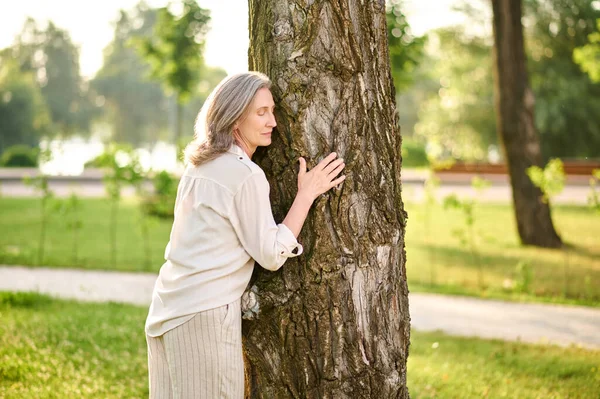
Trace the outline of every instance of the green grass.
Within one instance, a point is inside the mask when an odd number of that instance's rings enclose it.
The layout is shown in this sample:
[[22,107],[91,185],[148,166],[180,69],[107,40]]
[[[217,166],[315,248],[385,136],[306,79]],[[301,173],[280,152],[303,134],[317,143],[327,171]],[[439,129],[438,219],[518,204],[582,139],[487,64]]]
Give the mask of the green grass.
[[54,300],[42,295],[27,293],[0,293],[0,384],[0,397],[8,399],[25,398],[137,398],[148,397],[147,382],[147,363],[144,330],[145,310],[132,306],[111,303],[105,304],[78,303],[71,301]]
[[[81,201],[82,208],[81,212],[82,226],[79,232],[79,259],[75,263],[73,259],[73,232],[66,227],[65,218],[56,212],[51,212],[47,227],[45,253],[42,264],[46,266],[71,267],[86,269],[111,269],[111,255],[109,229],[110,202],[105,199],[85,199]],[[150,218],[149,241],[151,263],[149,267],[145,267],[145,253],[139,220],[141,213],[138,206],[131,200],[123,200],[119,206],[117,229],[117,262],[115,270],[128,271],[158,271],[163,262],[164,250],[169,238],[172,220],[162,220],[154,217]],[[40,227],[40,200],[33,198],[0,198],[0,264],[36,265]]]
[[542,398],[546,399],[581,398],[597,399],[600,395],[600,352],[574,348],[560,348],[555,346],[533,345],[511,342],[452,337],[439,333],[420,333],[413,330],[408,365],[408,384],[411,397],[415,399],[434,398]]
[[[586,207],[560,206],[553,208],[554,222],[561,235],[570,246],[568,250],[555,250],[521,246],[517,237],[514,218],[511,207],[507,205],[479,205],[475,210],[475,227],[478,250],[480,254],[485,286],[481,289],[477,280],[478,263],[458,237],[455,231],[463,225],[462,215],[457,210],[445,210],[438,205],[428,210],[424,204],[406,203],[409,216],[406,239],[408,281],[410,290],[477,296],[522,301],[537,301],[600,306],[600,216]],[[43,264],[48,266],[73,267],[88,269],[110,269],[109,213],[110,205],[106,199],[84,199],[82,203],[83,226],[80,232],[80,261],[72,261],[72,233],[67,229],[62,216],[53,213],[48,224],[47,242]],[[36,265],[39,231],[39,199],[0,198],[0,264]],[[151,263],[145,267],[143,244],[138,221],[140,212],[135,203],[130,200],[122,202],[119,208],[117,270],[157,272],[163,262],[164,249],[169,239],[171,221],[152,218],[150,233]],[[532,280],[526,290],[518,289],[516,267],[519,262],[526,262],[532,270]],[[426,223],[426,213],[430,218],[429,229]]]
[[[147,398],[147,364],[143,325],[147,309],[127,305],[82,303],[53,299],[37,294],[0,292],[0,397],[8,399],[81,398]],[[600,393],[600,352],[580,349],[451,337],[438,333],[425,333],[413,332],[408,363],[408,385],[412,398],[521,398],[597,398]]]
[[[407,203],[406,207],[409,217],[406,238],[408,287],[413,291],[423,291],[497,298],[524,301],[537,301],[600,306],[600,215],[585,207],[571,206],[553,206],[553,222],[564,241],[568,244],[567,249],[546,249],[522,246],[518,239],[512,208],[507,205],[487,204],[476,206],[475,213],[476,247],[479,254],[484,281],[483,289],[479,286],[478,277],[479,262],[472,255],[468,245],[462,242],[456,230],[464,227],[462,216],[457,210],[445,210],[439,204],[428,210],[424,204]],[[519,274],[516,269],[519,262],[525,262],[532,270],[532,279],[526,290],[518,289]],[[425,214],[429,215],[429,228]]]

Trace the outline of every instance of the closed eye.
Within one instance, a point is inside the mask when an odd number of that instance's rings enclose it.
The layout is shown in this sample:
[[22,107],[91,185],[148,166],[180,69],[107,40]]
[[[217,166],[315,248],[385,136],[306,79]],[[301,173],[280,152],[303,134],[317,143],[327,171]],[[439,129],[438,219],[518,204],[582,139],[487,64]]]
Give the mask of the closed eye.
[[[268,109],[267,107],[263,107],[259,109],[257,113],[260,116],[264,116],[266,112]],[[274,105],[271,109],[271,113],[273,113],[275,109]]]

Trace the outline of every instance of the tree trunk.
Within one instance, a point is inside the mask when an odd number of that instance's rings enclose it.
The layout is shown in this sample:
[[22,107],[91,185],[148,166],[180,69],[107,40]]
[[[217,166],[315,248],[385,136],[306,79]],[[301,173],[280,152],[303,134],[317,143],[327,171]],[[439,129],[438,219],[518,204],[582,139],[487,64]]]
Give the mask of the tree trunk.
[[492,0],[494,36],[495,41],[494,52],[495,61],[496,109],[498,132],[503,145],[511,183],[515,213],[519,235],[523,244],[554,248],[560,247],[562,243],[553,225],[549,205],[543,202],[541,190],[534,185],[527,175],[526,170],[533,165],[542,167],[542,161],[539,138],[534,121],[534,96],[529,86],[523,36],[521,0]]
[[340,189],[323,194],[314,204],[300,237],[305,253],[287,262],[280,271],[273,273],[256,268],[250,288],[256,303],[244,315],[244,349],[246,360],[247,398],[408,398],[406,371],[410,330],[405,264],[404,238],[406,217],[401,196],[400,170],[401,164],[400,149],[401,141],[388,55],[384,1],[358,3],[349,0],[307,2],[290,0],[250,1],[250,35],[249,68],[268,74],[273,82],[272,90],[277,106],[277,131],[269,148],[258,152],[254,158],[266,172],[271,184],[271,198],[276,220],[283,219],[295,196],[299,156],[304,156],[311,167],[333,150],[345,160],[347,178]]

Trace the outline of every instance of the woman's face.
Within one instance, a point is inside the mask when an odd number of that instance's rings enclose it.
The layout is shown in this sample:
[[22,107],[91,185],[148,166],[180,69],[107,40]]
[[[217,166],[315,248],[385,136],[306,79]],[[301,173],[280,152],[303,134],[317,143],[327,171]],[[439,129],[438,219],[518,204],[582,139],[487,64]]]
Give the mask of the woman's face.
[[274,113],[274,103],[272,95],[268,88],[263,88],[258,90],[249,106],[244,119],[237,123],[236,129],[237,139],[253,153],[258,146],[267,146],[271,144],[271,133],[276,124]]

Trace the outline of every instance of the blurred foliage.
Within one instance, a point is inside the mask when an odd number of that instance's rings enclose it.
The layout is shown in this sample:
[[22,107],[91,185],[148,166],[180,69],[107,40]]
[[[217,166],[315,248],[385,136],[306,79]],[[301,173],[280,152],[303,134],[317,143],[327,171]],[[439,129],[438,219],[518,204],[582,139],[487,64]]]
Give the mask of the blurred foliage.
[[402,144],[402,167],[425,167],[429,166],[429,162],[426,151],[425,144],[422,142],[409,137],[407,138],[403,137]]
[[392,0],[387,2],[386,13],[389,51],[390,55],[391,72],[397,96],[397,109],[401,126],[402,137],[405,138],[413,135],[414,126],[417,121],[417,114],[420,103],[429,95],[431,90],[436,90],[437,83],[427,75],[427,61],[425,48],[428,40],[427,35],[419,36],[413,35],[404,12],[405,2],[401,0]]
[[[28,17],[11,47],[0,50],[0,152],[13,144],[38,145],[42,137],[50,136],[89,135],[94,127],[95,133],[110,132],[101,139],[132,143],[136,146],[151,145],[158,140],[169,140],[168,129],[183,119],[191,121],[184,128],[186,138],[192,134],[193,120],[211,90],[226,74],[222,68],[203,67],[202,60],[203,38],[207,28],[208,12],[198,8],[192,0],[182,3],[183,14],[177,18],[170,12],[175,3],[160,9],[150,7],[143,0],[130,11],[121,11],[116,21],[113,41],[105,49],[103,66],[90,82],[81,77],[79,66],[79,49],[72,41],[67,31],[50,22],[43,25]],[[155,56],[152,65],[137,52],[132,44],[145,41]],[[179,87],[176,94],[165,94],[165,88],[148,78],[151,73],[168,77],[169,89]],[[186,108],[180,107],[177,100],[190,102]],[[165,55],[170,55],[170,61],[166,61]]]
[[49,110],[55,133],[65,135],[88,132],[91,121],[97,111],[93,105],[89,93],[85,88],[79,69],[79,50],[72,41],[68,31],[57,27],[51,20],[44,29],[32,18],[28,18],[12,46],[5,50],[9,56],[17,61],[22,72],[31,72],[35,77]]
[[[152,143],[160,139],[173,142],[173,135],[169,135],[169,128],[174,124],[177,104],[176,96],[166,94],[163,85],[150,77],[152,70],[151,65],[136,48],[154,37],[161,9],[151,8],[143,1],[129,11],[121,10],[119,17],[115,24],[114,40],[104,50],[104,64],[90,84],[100,96],[99,100],[104,109],[103,121],[107,123],[112,129],[111,140],[131,143],[136,146]],[[191,136],[196,115],[210,92],[227,74],[223,69],[201,65],[196,72],[199,78],[191,88],[189,101],[181,111],[183,121],[187,121],[182,128],[184,137]]]
[[134,38],[149,38],[152,34],[152,30],[157,18],[157,10],[150,8],[144,3],[139,3],[134,9],[128,12],[121,10],[118,20],[116,21],[113,41],[104,50],[104,63],[90,84],[99,96],[98,102],[103,106],[104,111],[103,120],[108,122],[112,129],[111,139],[119,142],[128,142],[136,146],[144,143],[156,141],[159,137],[161,132],[166,129],[168,120],[165,116],[167,112],[168,100],[159,84],[147,79],[150,70],[149,66],[129,43]]
[[534,278],[533,271],[531,265],[527,262],[523,261],[519,261],[515,268],[515,281],[514,288],[516,292],[524,293],[528,294],[531,292],[531,288]]
[[[453,232],[464,247],[468,246],[474,263],[477,267],[477,277],[480,291],[485,289],[485,281],[483,265],[481,258],[478,241],[482,238],[483,234],[475,229],[476,217],[475,208],[479,205],[477,200],[472,198],[460,198],[455,194],[449,194],[443,198],[443,205],[444,209],[454,209],[459,210],[462,214],[464,223],[463,227],[455,229]],[[491,182],[478,176],[474,176],[471,182],[471,186],[480,194],[491,186]]]
[[54,205],[54,210],[61,218],[66,228],[72,232],[72,264],[79,264],[80,231],[83,226],[81,214],[81,200],[79,196],[73,192],[67,198],[61,199],[57,198]]
[[18,144],[23,144],[29,146],[37,146],[42,135],[48,134],[50,126],[50,117],[46,103],[39,87],[32,72],[24,72],[20,70],[17,62],[11,58],[8,50],[2,50],[0,54],[0,154],[9,147]]
[[[175,94],[177,105],[177,110],[175,134],[175,143],[177,143],[182,134],[183,104],[189,101],[200,80],[200,74],[203,64],[203,58],[204,42],[210,18],[210,14],[208,10],[201,8],[195,0],[181,0],[166,7],[158,9],[158,17],[151,36],[134,41],[139,52],[150,65],[150,76],[162,84],[167,91]],[[181,7],[181,12],[176,14],[173,10],[177,6]]]
[[590,188],[590,192],[588,196],[588,203],[592,209],[593,209],[600,214],[600,194],[598,191],[597,187],[600,181],[600,169],[594,169],[592,173],[592,178],[591,176],[589,182]]
[[[467,19],[465,25],[442,28],[430,33],[424,59],[414,72],[420,75],[414,85],[399,96],[398,105],[405,134],[411,135],[415,121],[414,134],[428,141],[428,149],[434,157],[467,160],[485,160],[489,150],[500,148],[496,135],[493,89],[492,30],[489,22],[491,11],[488,1],[460,2],[457,8]],[[600,84],[592,82],[573,60],[573,51],[586,44],[590,35],[599,30],[595,22],[600,16],[600,2],[585,0],[525,0],[524,5],[524,31],[530,81],[536,100],[535,116],[544,158],[559,157],[583,158],[588,157],[600,157],[600,90]]]
[[121,196],[121,191],[125,185],[135,186],[142,183],[144,177],[139,159],[130,145],[117,143],[110,143],[102,154],[96,160],[97,164],[101,167],[105,169],[103,179],[106,190],[111,203],[109,235],[111,255],[111,264],[114,268],[117,263],[117,241],[118,209]]
[[582,70],[588,74],[593,82],[598,83],[600,82],[600,19],[596,20],[598,32],[591,33],[588,37],[589,43],[584,46],[574,49],[574,59],[576,63],[580,65]]
[[548,203],[552,197],[561,193],[564,188],[566,178],[562,161],[555,157],[548,162],[544,169],[537,166],[532,166],[527,169],[527,174],[533,184],[541,190],[543,194],[543,202]]
[[428,49],[428,64],[432,65],[429,75],[438,78],[437,93],[432,95],[422,103],[418,114],[419,120],[415,127],[415,136],[427,141],[433,158],[439,159],[486,160],[489,146],[497,145],[494,108],[491,45],[488,39],[468,34],[464,27],[450,27],[436,30],[430,34],[430,45]]
[[403,92],[415,82],[415,69],[423,59],[426,36],[416,37],[412,33],[403,10],[404,4],[404,0],[388,0],[386,10],[387,30],[388,42],[391,65],[391,70],[394,83],[397,92]]
[[166,171],[156,173],[152,180],[154,189],[154,193],[143,199],[143,209],[145,213],[162,218],[173,218],[178,186],[178,179]]
[[[49,216],[50,216],[49,201],[54,197],[54,193],[50,188],[48,182],[48,176],[42,173],[40,173],[33,177],[28,176],[23,177],[24,184],[33,187],[40,195],[40,233],[38,241],[37,258],[37,265],[44,265],[44,256],[46,245],[46,234]],[[48,160],[51,155],[49,151],[45,150],[40,152],[39,159],[43,162]]]
[[30,147],[26,145],[14,145],[5,150],[0,158],[0,167],[38,167],[39,148],[35,147]]
[[524,2],[525,19],[526,49],[530,58],[529,62],[530,82],[536,97],[536,124],[541,136],[542,151],[546,159],[553,157],[600,157],[600,84],[592,82],[573,60],[573,54],[576,48],[586,44],[591,33],[598,32],[596,22],[600,17],[600,2],[587,0],[528,0]]
[[108,196],[113,200],[119,200],[121,196],[121,189],[126,185],[134,185],[143,179],[143,174],[139,159],[131,146],[127,144],[113,142],[108,145],[103,153],[95,159],[96,165],[106,171],[103,178]]

